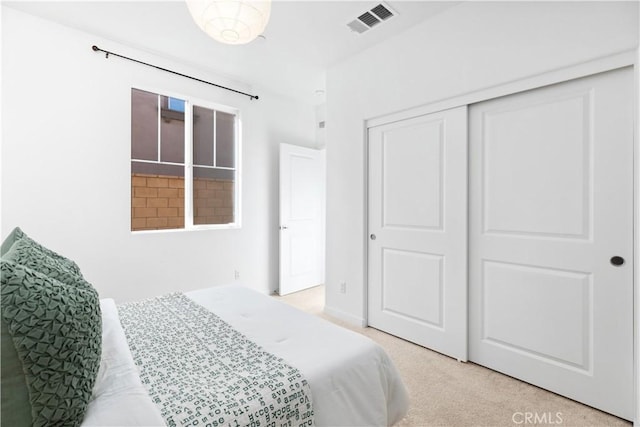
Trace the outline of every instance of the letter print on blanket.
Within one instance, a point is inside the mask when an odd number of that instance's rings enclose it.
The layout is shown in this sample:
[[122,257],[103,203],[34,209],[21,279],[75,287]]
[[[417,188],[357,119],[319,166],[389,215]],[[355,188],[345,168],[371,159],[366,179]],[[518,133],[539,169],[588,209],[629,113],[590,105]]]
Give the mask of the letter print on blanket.
[[175,293],[140,302],[119,306],[120,319],[141,377],[152,399],[159,407],[168,426],[257,427],[308,426],[314,425],[310,386],[297,369],[287,365],[282,359],[266,352],[217,316],[180,293]]

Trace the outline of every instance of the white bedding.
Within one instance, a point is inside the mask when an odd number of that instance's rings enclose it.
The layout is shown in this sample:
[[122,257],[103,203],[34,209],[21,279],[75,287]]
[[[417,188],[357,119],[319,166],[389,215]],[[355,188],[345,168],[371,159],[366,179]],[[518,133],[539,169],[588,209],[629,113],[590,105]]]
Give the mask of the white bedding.
[[[395,367],[382,348],[364,336],[336,326],[322,319],[302,312],[271,298],[248,289],[236,286],[222,286],[185,293],[189,298],[215,313],[225,321],[267,351],[284,360],[301,371],[311,387],[316,426],[373,426],[392,425],[401,419],[408,411],[408,395]],[[104,326],[103,339],[103,364],[83,426],[110,425],[164,425],[159,412],[144,390],[117,318],[117,310],[112,301],[103,301],[103,318],[110,326]],[[113,343],[117,346],[116,350],[108,349]],[[115,379],[108,378],[115,373]]]
[[151,400],[139,377],[137,369],[126,341],[125,335],[118,318],[118,312],[113,299],[102,299],[100,303],[103,323],[101,364],[99,369],[98,376],[93,392],[82,426],[164,426],[165,424],[158,408]]

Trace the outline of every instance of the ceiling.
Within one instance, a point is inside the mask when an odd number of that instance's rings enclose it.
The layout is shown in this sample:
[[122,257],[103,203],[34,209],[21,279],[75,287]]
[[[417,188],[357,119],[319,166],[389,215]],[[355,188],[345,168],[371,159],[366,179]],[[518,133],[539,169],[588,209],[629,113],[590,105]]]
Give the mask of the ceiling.
[[[194,24],[183,1],[3,1],[4,5],[35,15],[139,49],[208,70],[231,79],[251,85],[254,89],[267,88],[271,91],[313,104],[324,103],[324,96],[316,92],[325,90],[325,72],[329,66],[387,39],[460,3],[451,1],[385,1],[397,15],[362,34],[354,33],[345,25],[367,10],[377,5],[380,1],[341,0],[323,1],[300,0],[294,1],[273,0],[271,17],[264,36],[246,45],[229,46],[219,43],[210,38]],[[108,46],[100,47],[109,50]]]

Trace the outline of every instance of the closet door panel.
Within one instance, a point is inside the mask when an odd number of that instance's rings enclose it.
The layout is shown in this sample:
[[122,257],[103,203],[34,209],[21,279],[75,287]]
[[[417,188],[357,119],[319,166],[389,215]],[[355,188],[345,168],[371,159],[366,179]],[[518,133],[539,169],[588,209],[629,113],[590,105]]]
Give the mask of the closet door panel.
[[[626,68],[483,102],[470,107],[470,213],[469,232],[470,360],[622,417],[633,418],[633,195],[633,77],[630,68]],[[611,262],[616,255],[626,260],[621,266]]]
[[552,98],[533,105],[513,105],[504,110],[487,111],[482,119],[486,137],[482,153],[484,169],[482,190],[483,194],[483,233],[501,233],[525,236],[549,236],[584,239],[589,237],[592,166],[591,159],[591,143],[589,130],[590,92],[586,87],[584,92],[572,93],[564,97]]
[[462,360],[467,359],[467,300],[466,287],[467,193],[466,106],[380,126],[369,129],[368,148],[369,152],[368,289],[368,320],[370,325],[424,346]]

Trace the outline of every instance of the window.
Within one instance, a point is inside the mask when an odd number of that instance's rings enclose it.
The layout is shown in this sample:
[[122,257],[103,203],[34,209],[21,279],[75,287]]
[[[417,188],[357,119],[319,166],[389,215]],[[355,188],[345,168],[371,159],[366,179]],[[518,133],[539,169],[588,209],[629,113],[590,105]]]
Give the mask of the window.
[[237,109],[208,105],[193,100],[167,96],[132,88],[131,95],[131,231],[227,227],[238,225],[237,180],[237,156],[239,141],[239,122]]

